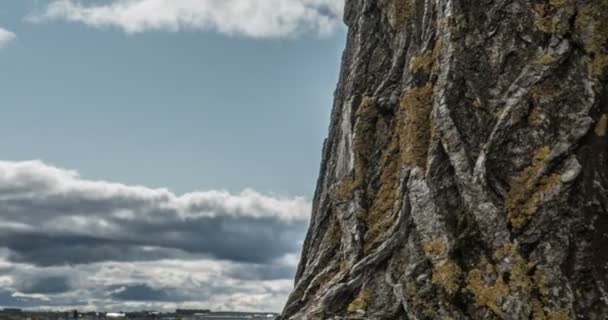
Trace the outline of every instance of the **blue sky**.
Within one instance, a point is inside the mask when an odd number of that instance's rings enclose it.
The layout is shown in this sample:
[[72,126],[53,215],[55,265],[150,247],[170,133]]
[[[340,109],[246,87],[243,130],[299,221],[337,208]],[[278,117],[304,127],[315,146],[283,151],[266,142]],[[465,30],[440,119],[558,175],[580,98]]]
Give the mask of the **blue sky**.
[[322,140],[326,134],[333,93],[337,80],[340,54],[343,47],[343,28],[337,28],[330,35],[306,34],[257,39],[238,34],[226,35],[210,31],[190,30],[176,31],[154,30],[130,35],[115,27],[96,28],[72,22],[59,21],[27,22],[24,18],[43,9],[42,1],[4,0],[0,10],[0,26],[15,33],[17,38],[0,50],[0,87],[4,89],[0,97],[3,115],[0,119],[0,135],[11,139],[1,139],[2,158],[9,160],[41,159],[52,164],[77,170],[86,177],[169,188],[179,193],[195,190],[226,189],[236,192],[248,187],[261,191],[295,195],[311,195],[317,174]]
[[224,310],[279,311],[292,286],[293,277],[310,212],[310,201],[318,173],[322,144],[327,128],[345,35],[341,20],[342,0],[2,0],[0,12],[0,194],[0,307],[73,308],[92,310],[172,309],[180,306]]

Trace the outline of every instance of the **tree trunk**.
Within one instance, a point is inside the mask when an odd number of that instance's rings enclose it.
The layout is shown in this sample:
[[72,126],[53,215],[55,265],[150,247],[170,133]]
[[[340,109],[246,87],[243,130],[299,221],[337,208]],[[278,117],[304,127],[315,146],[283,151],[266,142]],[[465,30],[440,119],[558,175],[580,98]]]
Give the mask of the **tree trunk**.
[[328,136],[325,146],[309,232],[305,243],[294,290],[280,319],[608,319],[608,80],[608,0],[479,0],[346,0],[345,21],[350,30]]

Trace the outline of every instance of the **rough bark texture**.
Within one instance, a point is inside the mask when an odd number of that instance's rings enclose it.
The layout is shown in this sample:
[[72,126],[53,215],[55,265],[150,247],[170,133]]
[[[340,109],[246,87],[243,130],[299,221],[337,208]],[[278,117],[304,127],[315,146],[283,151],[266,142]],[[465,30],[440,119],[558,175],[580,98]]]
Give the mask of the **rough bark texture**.
[[608,319],[608,80],[608,0],[346,0],[345,21],[350,31],[315,198],[312,218],[295,285],[281,319]]

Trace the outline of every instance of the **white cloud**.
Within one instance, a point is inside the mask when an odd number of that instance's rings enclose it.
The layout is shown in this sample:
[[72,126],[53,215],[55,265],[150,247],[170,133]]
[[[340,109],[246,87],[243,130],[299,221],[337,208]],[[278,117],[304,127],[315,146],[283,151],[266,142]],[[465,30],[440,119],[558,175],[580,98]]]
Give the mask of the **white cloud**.
[[1,28],[0,29],[0,48],[4,47],[7,44],[15,39],[16,39],[16,34],[8,30]]
[[[138,218],[157,219],[159,211],[170,211],[178,219],[212,218],[222,215],[234,217],[265,218],[279,219],[286,222],[307,221],[311,204],[303,197],[288,198],[262,194],[249,189],[237,194],[215,190],[204,192],[194,192],[177,195],[166,189],[153,189],[143,186],[134,186],[119,183],[82,179],[76,171],[51,166],[39,161],[26,161],[20,162],[0,161],[0,200],[6,201],[18,199],[27,199],[33,202],[57,199],[67,201],[71,198],[81,202],[92,201],[99,205],[106,204],[112,207],[108,213],[113,213],[116,218],[128,220],[134,217],[133,209],[138,210]],[[48,205],[57,204],[49,202]]]
[[108,3],[93,5],[84,5],[74,0],[58,0],[49,4],[41,14],[29,18],[34,21],[57,19],[83,23],[95,27],[118,27],[128,33],[138,33],[151,30],[178,31],[182,29],[212,31],[232,35],[241,35],[257,38],[267,38],[291,36],[308,32],[327,34],[333,31],[341,21],[343,0],[113,0]]
[[166,189],[154,189],[111,182],[83,179],[77,172],[51,166],[39,161],[14,162],[0,161],[0,247],[10,248],[11,260],[43,265],[82,264],[104,261],[143,261],[167,258],[185,258],[203,255],[236,261],[265,262],[289,254],[295,254],[299,251],[311,208],[310,202],[302,197],[284,197],[262,194],[249,189],[235,195],[225,191],[193,192],[179,196]]
[[280,311],[293,287],[292,275],[268,278],[250,277],[242,277],[240,272],[245,269],[253,269],[263,273],[284,266],[280,261],[275,261],[272,265],[244,264],[202,258],[195,260],[161,260],[150,262],[106,262],[84,265],[41,267],[9,262],[0,257],[0,262],[9,267],[2,269],[3,275],[0,279],[0,305],[20,307],[32,307],[51,310],[68,309],[111,311],[121,310],[126,311],[149,309],[171,311],[177,308],[210,308],[216,311],[242,310],[253,311]]
[[168,311],[178,307],[210,308],[217,310],[279,311],[293,286],[293,278],[311,207],[310,202],[301,197],[282,197],[249,190],[236,194],[223,191],[194,192],[178,195],[166,189],[158,189],[82,178],[76,171],[59,168],[37,161],[16,162],[0,161],[0,305],[49,309],[90,309],[115,310],[156,309]]

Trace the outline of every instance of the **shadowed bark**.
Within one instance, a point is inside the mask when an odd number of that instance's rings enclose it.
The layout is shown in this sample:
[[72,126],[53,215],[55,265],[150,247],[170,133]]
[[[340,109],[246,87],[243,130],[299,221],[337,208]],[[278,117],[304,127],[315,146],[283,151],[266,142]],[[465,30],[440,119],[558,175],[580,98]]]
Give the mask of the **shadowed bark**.
[[345,21],[350,29],[314,202],[311,222],[293,292],[280,319],[608,319],[608,80],[608,0],[514,0],[346,0]]

